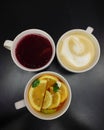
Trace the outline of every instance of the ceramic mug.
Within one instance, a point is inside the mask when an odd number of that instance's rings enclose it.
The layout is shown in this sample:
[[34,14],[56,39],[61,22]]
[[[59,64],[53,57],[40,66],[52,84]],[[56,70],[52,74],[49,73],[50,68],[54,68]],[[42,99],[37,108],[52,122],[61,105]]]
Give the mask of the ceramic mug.
[[92,69],[98,62],[100,57],[100,47],[99,42],[96,37],[92,34],[93,30],[93,28],[88,26],[86,30],[82,29],[73,29],[66,32],[60,37],[57,43],[56,52],[57,58],[61,66],[65,69],[72,72],[76,73],[80,73],[85,72]]
[[38,71],[42,70],[46,68],[50,65],[54,58],[55,54],[55,44],[51,36],[46,32],[42,30],[38,29],[29,29],[27,30],[26,30],[17,35],[13,41],[9,40],[6,40],[4,43],[4,47],[10,50],[11,52],[11,56],[15,64],[20,68],[27,71]]
[[[64,77],[59,74],[55,72],[49,71],[43,71],[45,72],[41,72],[32,77],[28,82],[25,88],[24,93],[24,99],[21,100],[16,102],[15,105],[15,107],[17,110],[23,108],[23,107],[27,107],[27,108],[32,115],[40,119],[46,120],[50,120],[55,119],[63,115],[68,109],[71,103],[72,95],[71,88],[68,82]],[[41,82],[45,80],[42,79],[46,79],[46,76],[48,79],[48,82],[50,78],[51,80],[52,78],[51,84],[54,80],[58,79],[57,83],[60,84],[60,83],[62,84],[58,86],[62,86],[64,82],[66,89],[64,89],[60,87],[58,90],[58,92],[53,93],[54,92],[50,92],[49,88],[47,88],[44,93],[46,94],[47,90],[48,90],[48,93],[52,93],[50,95],[51,95],[52,99],[52,101],[51,100],[51,98],[48,99],[50,100],[48,101],[52,103],[53,102],[56,102],[57,99],[55,98],[58,98],[59,102],[61,102],[61,105],[59,103],[58,107],[57,111],[56,111],[53,113],[47,113],[41,112],[41,108],[40,110],[36,110],[36,106],[35,109],[33,107],[30,102],[30,97],[33,97],[31,96],[35,95],[34,98],[34,100],[38,100],[36,102],[39,100],[40,99],[38,99],[41,95],[40,93],[35,91],[33,90],[39,89],[38,87],[39,87],[41,86],[37,86],[37,88],[30,88],[33,86],[31,84],[38,79],[41,79]],[[66,94],[65,97],[63,94],[66,93],[67,95],[67,96],[64,102],[62,102],[61,101],[61,97],[65,98]],[[46,100],[44,96],[43,97],[46,103]],[[48,107],[46,110],[46,111],[48,110],[49,111]],[[42,89],[42,94],[43,96],[43,91]],[[33,92],[34,91],[34,93],[33,95],[32,91]],[[61,96],[61,94],[62,94],[64,96]],[[49,82],[47,83],[49,85]],[[37,97],[38,95],[38,98],[35,98]],[[52,87],[52,86],[48,86],[51,87]],[[54,108],[53,110],[55,110]],[[48,96],[49,97],[51,97],[49,96]],[[47,76],[48,75],[48,77]]]

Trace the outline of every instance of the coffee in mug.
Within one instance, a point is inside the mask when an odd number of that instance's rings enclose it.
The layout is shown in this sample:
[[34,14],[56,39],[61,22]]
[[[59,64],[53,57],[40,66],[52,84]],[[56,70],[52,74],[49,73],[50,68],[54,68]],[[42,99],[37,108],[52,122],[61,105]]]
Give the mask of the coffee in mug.
[[87,71],[94,67],[97,63],[99,59],[100,55],[100,48],[98,40],[96,39],[92,33],[93,29],[90,27],[88,27],[87,30],[78,29],[74,29],[69,31],[62,35],[60,39],[58,40],[57,47],[56,51],[58,60],[61,65],[66,69],[69,71],[73,72],[77,72],[78,73]]

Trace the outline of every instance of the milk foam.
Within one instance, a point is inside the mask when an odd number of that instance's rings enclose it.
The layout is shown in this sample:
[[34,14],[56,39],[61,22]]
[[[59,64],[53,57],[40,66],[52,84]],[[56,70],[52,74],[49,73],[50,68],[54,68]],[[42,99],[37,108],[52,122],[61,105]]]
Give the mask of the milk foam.
[[[61,55],[63,55],[66,61],[71,64],[77,67],[82,67],[87,65],[90,61],[92,56],[91,51],[88,50],[87,44],[88,44],[91,42],[87,40],[89,39],[85,39],[86,38],[81,36],[77,36],[71,35],[73,36],[70,36],[67,38],[63,40],[62,48],[61,51]],[[85,42],[83,41],[85,40]]]

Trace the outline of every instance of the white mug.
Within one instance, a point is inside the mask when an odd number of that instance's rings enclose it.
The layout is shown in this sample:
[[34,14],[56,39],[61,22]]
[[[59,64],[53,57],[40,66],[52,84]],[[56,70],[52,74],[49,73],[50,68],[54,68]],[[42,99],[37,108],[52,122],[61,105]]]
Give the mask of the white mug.
[[56,50],[56,52],[57,58],[61,66],[68,71],[76,73],[80,73],[85,72],[92,69],[98,62],[100,57],[100,47],[99,42],[96,37],[92,34],[93,30],[93,28],[88,26],[86,30],[82,29],[73,29],[66,32],[60,37],[57,43]]
[[[46,68],[50,65],[54,58],[55,54],[55,44],[52,38],[49,34],[42,30],[38,29],[30,29],[26,30],[17,35],[13,41],[9,40],[7,40],[4,42],[4,46],[5,48],[10,50],[11,52],[11,56],[15,64],[20,68],[27,71],[38,71],[42,70]],[[46,62],[45,64],[40,67],[34,68],[30,68],[21,64],[16,55],[16,50],[18,45],[21,40],[22,42],[23,37],[25,40],[26,35],[27,36],[30,35],[36,35],[45,39],[45,40],[47,39],[50,44],[52,52],[52,54],[50,54],[50,60],[49,58],[47,62],[44,60],[46,60],[43,56],[40,60],[42,64],[42,62]],[[44,48],[43,52],[44,54],[47,49],[46,47],[46,50],[44,45],[43,43],[42,47],[44,47]],[[24,48],[24,51],[22,48],[21,54],[25,52],[26,56],[27,55]],[[31,52],[35,52],[38,51],[39,48],[38,47],[35,51],[35,49]],[[33,58],[34,61],[38,59],[37,56],[35,59],[33,56],[32,60]],[[37,42],[35,47],[39,45],[39,43]],[[23,61],[24,60],[22,56],[20,57]],[[29,49],[29,47],[26,48]],[[32,51],[30,50],[29,50],[30,52]],[[28,60],[27,62],[28,65]],[[31,58],[29,57],[30,58],[29,61]],[[42,60],[44,61],[41,61]]]
[[[23,107],[27,107],[27,108],[32,115],[40,119],[46,120],[50,120],[55,119],[61,116],[66,112],[69,107],[71,103],[72,95],[71,88],[68,82],[64,77],[59,74],[55,72],[49,71],[43,71],[45,72],[41,72],[32,77],[28,82],[25,88],[24,93],[24,99],[21,100],[16,102],[15,105],[15,107],[17,110],[23,108]],[[43,75],[48,75],[46,74],[50,75],[54,75],[52,76],[58,77],[58,79],[61,79],[59,80],[66,84],[67,89],[68,93],[68,95],[67,99],[61,108],[57,111],[51,114],[45,114],[37,111],[33,109],[34,108],[30,105],[28,95],[29,92],[28,92],[31,85],[34,80],[39,78],[39,77]]]

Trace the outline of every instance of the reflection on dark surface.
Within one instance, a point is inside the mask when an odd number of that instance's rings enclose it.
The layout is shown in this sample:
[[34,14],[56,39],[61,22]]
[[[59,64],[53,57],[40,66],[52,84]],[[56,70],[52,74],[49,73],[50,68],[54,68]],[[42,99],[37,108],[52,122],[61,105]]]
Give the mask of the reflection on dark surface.
[[[40,120],[40,119],[34,117],[29,113],[25,111],[24,112],[22,111],[20,112],[19,113],[19,114],[12,117],[11,115],[11,118],[7,118],[6,120],[2,120],[3,122],[1,128],[1,130],[5,130],[7,128],[4,126],[8,126],[8,129],[12,129],[15,128],[15,130],[22,129],[20,128],[27,130],[31,128],[33,129],[37,128],[38,130],[40,127],[40,123],[41,125],[41,130],[43,130],[47,129],[47,128],[51,130],[53,129],[57,130],[56,129],[64,130],[65,129],[70,129],[75,130],[73,129],[82,130],[90,130],[88,126],[82,122],[78,121],[78,119],[74,119],[71,114],[69,116],[67,112],[66,113],[64,116],[60,117],[60,119],[57,119],[49,121]],[[17,124],[19,123],[20,125]],[[25,121],[22,121],[23,120]]]

